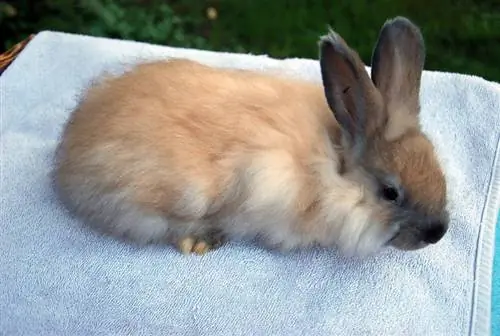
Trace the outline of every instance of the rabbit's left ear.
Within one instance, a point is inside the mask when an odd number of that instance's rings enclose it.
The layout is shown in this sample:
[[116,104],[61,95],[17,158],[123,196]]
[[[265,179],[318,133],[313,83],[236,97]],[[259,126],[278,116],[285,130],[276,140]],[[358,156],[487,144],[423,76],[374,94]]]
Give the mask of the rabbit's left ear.
[[323,85],[327,102],[341,128],[346,149],[356,158],[360,158],[365,150],[367,138],[375,132],[385,121],[385,114],[381,97],[370,78],[363,63],[356,52],[348,46],[344,40],[334,31],[330,31],[326,36],[322,37],[319,43],[320,51],[320,66]]
[[391,113],[396,113],[403,114],[397,118],[418,117],[420,109],[420,104],[419,100],[421,77],[425,61],[425,47],[423,37],[418,27],[405,17],[397,17],[385,22],[380,31],[378,39],[373,51],[372,60],[371,76],[373,82],[383,96],[386,105],[388,109],[389,117]]

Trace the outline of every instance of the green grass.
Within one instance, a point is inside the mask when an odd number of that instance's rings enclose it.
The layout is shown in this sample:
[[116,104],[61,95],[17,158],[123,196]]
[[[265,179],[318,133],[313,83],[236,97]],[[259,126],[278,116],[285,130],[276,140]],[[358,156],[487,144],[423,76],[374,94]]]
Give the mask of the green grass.
[[[30,34],[47,29],[134,40],[166,45],[215,50],[268,54],[274,57],[317,57],[317,38],[326,31],[328,25],[341,34],[351,46],[358,50],[363,60],[369,64],[372,48],[381,25],[388,18],[398,15],[407,16],[421,26],[427,46],[427,58],[426,69],[474,74],[490,80],[500,81],[500,3],[496,0],[475,1],[469,0],[418,0],[331,1],[321,0],[276,0],[272,1],[254,0],[212,0],[207,1],[185,0],[162,1],[150,0],[123,1],[103,0],[71,1],[55,0],[26,1],[18,0],[9,4],[0,2],[0,36],[4,50]],[[210,6],[217,10],[217,19],[208,19],[206,12]]]

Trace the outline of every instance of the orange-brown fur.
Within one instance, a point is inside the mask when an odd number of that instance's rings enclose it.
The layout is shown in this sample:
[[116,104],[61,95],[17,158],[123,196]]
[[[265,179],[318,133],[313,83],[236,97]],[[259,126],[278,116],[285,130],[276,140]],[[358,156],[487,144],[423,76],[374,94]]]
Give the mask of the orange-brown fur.
[[[132,150],[143,151],[144,158],[155,157],[154,162],[147,162],[159,168],[135,172],[121,178],[122,185],[134,183],[148,186],[137,191],[136,201],[152,210],[166,212],[177,195],[169,195],[166,190],[174,191],[183,187],[174,184],[183,179],[184,172],[189,172],[189,179],[196,179],[209,199],[215,198],[229,178],[235,174],[234,162],[227,162],[227,158],[220,157],[221,153],[248,151],[275,151],[287,153],[293,160],[301,190],[305,191],[296,201],[296,209],[306,209],[310,207],[315,191],[305,167],[312,150],[326,154],[324,127],[330,125],[334,129],[335,121],[324,100],[321,86],[307,82],[280,79],[263,74],[238,70],[217,70],[198,63],[180,59],[138,65],[134,71],[116,79],[109,79],[105,85],[91,88],[68,130],[64,145],[78,150],[77,156],[96,146],[104,148],[118,140],[130,142],[124,146]],[[119,164],[132,166],[136,164],[128,152],[117,152],[114,161],[110,160],[109,165]],[[204,83],[195,96],[189,87],[199,81]],[[176,162],[175,171],[164,171],[161,167],[171,167],[170,162]],[[166,92],[175,92],[175,100],[170,100]],[[163,146],[177,141],[183,146]],[[267,108],[273,113],[264,112],[263,107]],[[167,112],[176,109],[176,114]],[[170,179],[171,173],[177,179]]]
[[[58,173],[61,178],[78,168],[79,173],[100,176],[114,182],[106,188],[140,185],[134,192],[134,201],[148,211],[161,213],[184,220],[196,220],[217,211],[232,211],[231,204],[240,205],[242,195],[233,195],[241,199],[227,200],[224,208],[217,200],[225,186],[239,182],[238,172],[263,152],[262,165],[270,169],[275,166],[278,175],[269,177],[268,183],[279,180],[284,171],[279,167],[284,161],[290,170],[290,181],[300,190],[291,207],[299,218],[309,216],[317,201],[320,186],[309,170],[311,156],[327,157],[332,155],[327,139],[334,134],[325,133],[325,127],[335,131],[336,123],[324,100],[321,86],[303,81],[277,78],[268,75],[238,70],[217,70],[192,61],[174,59],[167,61],[140,65],[131,72],[118,78],[106,79],[103,85],[91,88],[68,127],[60,150],[68,154]],[[196,184],[205,198],[215,202],[203,213],[186,213],[172,210],[178,201],[179,191],[185,188],[186,181]],[[79,162],[86,153],[90,153],[98,147],[110,159],[94,165],[72,167],[72,162]],[[196,95],[189,88],[197,82],[203,83]],[[128,151],[115,147],[118,140]],[[119,179],[105,176],[108,174],[121,174]],[[307,222],[298,221],[298,232]],[[248,156],[241,160],[241,152],[247,152]],[[143,157],[143,162],[137,163],[138,157]],[[123,171],[117,167],[132,167]],[[183,145],[170,146],[171,142]],[[265,188],[274,189],[268,184]]]
[[[434,145],[420,132],[412,128],[397,139],[390,143],[384,143],[383,148],[376,157],[380,158],[380,164],[388,171],[393,171],[399,174],[403,185],[407,188],[412,195],[414,199],[418,200],[420,206],[432,213],[441,211],[446,204],[446,184],[444,175],[441,171],[434,150]],[[435,174],[428,174],[428,171],[433,171]]]

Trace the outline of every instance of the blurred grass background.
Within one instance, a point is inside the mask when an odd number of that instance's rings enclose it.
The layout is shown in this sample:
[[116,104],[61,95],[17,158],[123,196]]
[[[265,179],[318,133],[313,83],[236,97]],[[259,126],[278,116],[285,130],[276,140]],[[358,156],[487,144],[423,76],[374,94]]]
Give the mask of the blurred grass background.
[[490,80],[500,81],[500,0],[330,0],[205,0],[173,0],[169,1],[149,0],[16,0],[12,1],[0,1],[0,48],[4,51],[30,34],[43,30],[51,30],[148,42],[157,44],[214,50],[266,54],[275,57],[317,57],[317,38],[326,31],[327,25],[331,25],[338,32],[357,50],[364,61],[370,64],[371,51],[381,25],[390,16],[405,15],[421,26],[427,46],[427,58],[426,69],[457,72],[478,75]]

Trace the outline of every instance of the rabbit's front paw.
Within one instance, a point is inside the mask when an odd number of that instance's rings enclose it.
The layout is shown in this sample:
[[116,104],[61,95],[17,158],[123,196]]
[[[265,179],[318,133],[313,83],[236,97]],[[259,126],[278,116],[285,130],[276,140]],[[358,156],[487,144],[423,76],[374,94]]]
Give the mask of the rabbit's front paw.
[[184,254],[193,254],[202,255],[221,246],[224,241],[224,238],[221,232],[217,230],[212,230],[203,235],[192,235],[186,236],[180,239],[177,244],[180,252]]

